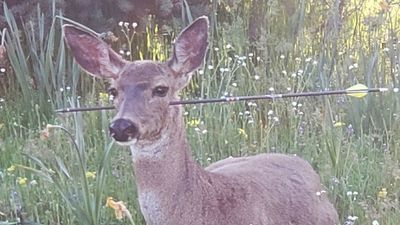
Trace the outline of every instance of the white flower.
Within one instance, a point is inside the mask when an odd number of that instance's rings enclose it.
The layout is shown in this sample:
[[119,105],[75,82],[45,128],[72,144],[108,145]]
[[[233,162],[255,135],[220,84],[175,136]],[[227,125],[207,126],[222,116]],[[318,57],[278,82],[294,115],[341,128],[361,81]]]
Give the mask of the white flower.
[[260,78],[260,76],[256,75],[254,77],[255,80],[259,80]]
[[281,54],[283,55],[280,55],[280,59],[285,59],[285,55]]
[[6,71],[7,70],[3,67],[1,67],[0,70],[1,73],[5,73]]
[[134,22],[133,21],[132,26],[134,29],[138,26],[138,23]]
[[372,225],[380,225],[378,221],[377,220],[373,220],[372,223]]
[[124,24],[123,20],[122,22],[121,20],[118,24],[118,26],[122,27]]
[[399,92],[399,88],[393,88],[393,92],[395,93]]
[[212,70],[214,67],[212,65],[208,65],[207,69],[208,68],[210,70]]
[[228,49],[232,48],[232,45],[231,44],[227,44],[226,47],[226,49]]
[[356,216],[348,216],[348,220],[355,221],[359,218]]

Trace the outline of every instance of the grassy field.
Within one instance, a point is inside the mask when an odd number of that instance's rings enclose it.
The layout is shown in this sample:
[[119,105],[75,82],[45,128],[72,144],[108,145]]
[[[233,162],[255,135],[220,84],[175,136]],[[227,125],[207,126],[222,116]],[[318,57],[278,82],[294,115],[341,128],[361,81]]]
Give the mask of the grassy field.
[[[223,104],[186,106],[187,132],[196,161],[205,166],[224,157],[251,155],[264,152],[280,152],[298,155],[308,160],[320,175],[331,199],[339,213],[342,224],[398,225],[400,220],[400,117],[399,78],[400,18],[398,1],[303,1],[243,1],[233,0],[229,4],[211,3],[211,41],[205,65],[195,73],[193,80],[182,95],[183,99],[312,91],[344,89],[359,83],[372,87],[385,87],[390,91],[380,94],[370,94],[363,98],[343,96],[295,98],[271,101],[252,101]],[[107,84],[84,75],[72,59],[61,37],[61,20],[55,17],[50,28],[45,26],[38,7],[38,17],[35,24],[27,22],[25,27],[18,27],[12,15],[4,9],[9,27],[5,40],[9,63],[2,66],[7,70],[0,74],[0,203],[0,225],[23,224],[144,224],[137,201],[135,182],[128,150],[114,144],[108,134],[108,124],[113,115],[113,111],[105,111],[57,115],[52,111],[57,108],[90,105],[108,105]],[[123,56],[129,59],[167,59],[169,54],[171,40],[178,33],[171,31],[166,33],[151,22],[145,34],[135,32],[131,21],[126,25],[119,26],[115,33],[120,39],[112,45],[118,51],[124,49]],[[121,220],[117,219],[112,208],[105,205],[108,197],[124,202],[131,215]],[[256,40],[249,41],[249,31],[256,26],[259,30]],[[256,20],[252,19],[254,15],[254,4],[263,11]],[[190,18],[190,9],[183,13]]]

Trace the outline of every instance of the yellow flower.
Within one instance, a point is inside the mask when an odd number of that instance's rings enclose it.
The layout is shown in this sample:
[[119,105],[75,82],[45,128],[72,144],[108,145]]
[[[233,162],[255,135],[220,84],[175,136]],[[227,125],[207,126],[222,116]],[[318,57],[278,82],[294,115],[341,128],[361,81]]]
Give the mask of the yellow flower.
[[27,183],[27,178],[25,177],[18,177],[17,179],[17,183],[22,186],[26,185]]
[[114,201],[112,197],[108,197],[106,203],[106,207],[107,207],[111,208],[115,210],[115,215],[118,220],[122,220],[123,218],[127,216],[128,217],[131,219],[131,215],[130,213],[122,201]]
[[201,122],[200,119],[191,119],[191,120],[187,122],[187,125],[190,127],[197,127],[200,123]]
[[386,198],[388,193],[386,188],[382,188],[378,193],[378,199],[385,199]]
[[96,177],[96,172],[92,172],[88,171],[87,173],[86,171],[86,178],[91,179],[95,179]]
[[239,135],[245,138],[246,140],[248,137],[248,136],[245,130],[241,128],[239,128],[238,131]]
[[341,122],[336,122],[332,125],[335,127],[342,127],[346,125],[345,123]]
[[102,92],[100,93],[99,94],[99,99],[101,103],[108,103],[109,101],[109,97],[108,93],[104,93]]
[[8,168],[7,167],[7,172],[11,172],[10,173],[14,171],[15,171],[16,167],[13,165],[11,166]]

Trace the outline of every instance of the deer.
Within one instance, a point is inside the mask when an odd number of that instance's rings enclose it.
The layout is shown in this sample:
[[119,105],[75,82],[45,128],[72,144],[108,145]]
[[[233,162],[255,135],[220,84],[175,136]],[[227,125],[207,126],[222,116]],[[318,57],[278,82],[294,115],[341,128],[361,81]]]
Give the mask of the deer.
[[85,72],[95,77],[108,80],[110,84],[109,94],[113,96],[116,113],[109,126],[109,134],[118,144],[130,147],[140,208],[147,225],[332,225],[339,224],[338,214],[330,202],[318,175],[307,161],[295,155],[275,153],[264,153],[253,156],[239,157],[230,157],[211,164],[203,169],[193,158],[187,138],[182,105],[170,105],[170,102],[179,100],[179,93],[188,84],[194,71],[202,65],[208,49],[208,35],[209,20],[205,15],[196,19],[179,34],[173,44],[170,58],[164,62],[146,60],[128,61],[124,59],[96,35],[86,31],[75,25],[67,24],[63,26],[64,38],[75,60]]

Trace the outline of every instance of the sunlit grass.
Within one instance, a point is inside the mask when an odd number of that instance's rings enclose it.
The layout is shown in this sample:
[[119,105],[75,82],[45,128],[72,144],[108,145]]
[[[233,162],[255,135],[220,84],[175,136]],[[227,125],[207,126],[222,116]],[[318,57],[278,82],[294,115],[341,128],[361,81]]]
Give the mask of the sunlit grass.
[[[400,132],[399,95],[392,90],[399,87],[398,6],[380,1],[353,1],[340,8],[339,1],[332,1],[328,4],[316,1],[298,1],[292,12],[285,6],[286,2],[271,1],[261,3],[268,13],[262,18],[266,24],[257,43],[248,43],[247,34],[251,3],[246,1],[228,9],[219,7],[214,0],[211,8],[222,11],[212,17],[212,37],[208,57],[203,67],[194,74],[193,80],[183,94],[181,98],[216,98],[227,96],[343,89],[360,82],[371,87],[388,87],[391,91],[385,94],[371,94],[361,100],[345,96],[301,98],[271,101],[253,101],[211,105],[190,105],[185,107],[186,129],[196,160],[204,166],[225,157],[252,155],[264,152],[281,152],[298,155],[308,160],[319,173],[331,199],[339,211],[342,224],[380,224],[397,225],[400,218],[398,199],[400,194]],[[59,22],[54,22],[51,32],[37,41],[53,49],[58,57],[53,57],[52,52],[32,45],[27,49],[22,47],[30,37],[28,29],[21,32],[25,40],[11,35],[8,44],[13,62],[16,87],[8,87],[6,96],[0,96],[0,131],[0,223],[9,224],[34,221],[41,224],[88,224],[84,216],[77,216],[75,203],[84,205],[81,213],[102,224],[123,224],[132,223],[126,218],[117,221],[114,211],[106,207],[107,196],[124,202],[135,224],[144,224],[136,198],[136,189],[129,154],[125,148],[114,146],[104,162],[104,153],[110,142],[107,132],[108,122],[114,112],[94,112],[79,114],[48,116],[53,107],[108,104],[108,96],[104,94],[107,84],[81,76],[64,47],[56,44],[61,40]],[[147,33],[136,33],[132,25],[133,21],[129,21],[130,30],[124,30],[126,25],[117,26],[115,33],[119,39],[112,44],[126,59],[166,59],[174,36],[177,32],[164,33],[155,25],[148,26]],[[77,152],[66,134],[53,130],[48,138],[43,131],[48,123],[59,125],[68,130],[78,145]],[[33,88],[30,78],[44,81],[39,88]],[[51,104],[43,106],[35,101],[47,102],[48,97]],[[69,199],[63,190],[70,194],[77,195]],[[36,51],[42,54],[30,55]]]

